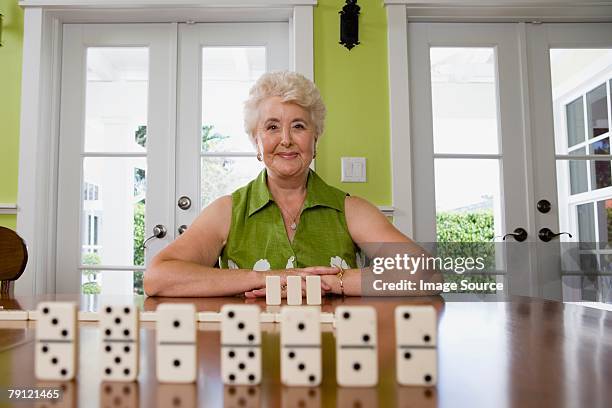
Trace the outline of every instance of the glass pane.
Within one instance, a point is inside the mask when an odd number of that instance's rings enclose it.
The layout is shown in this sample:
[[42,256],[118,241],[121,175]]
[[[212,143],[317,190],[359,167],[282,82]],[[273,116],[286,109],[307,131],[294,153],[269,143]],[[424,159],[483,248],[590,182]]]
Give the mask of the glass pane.
[[567,127],[568,141],[568,147],[570,147],[585,140],[584,135],[584,112],[583,99],[582,96],[577,99],[566,106]]
[[[568,160],[569,165],[570,177],[570,190],[572,195],[582,193],[588,191],[587,174],[587,162],[582,160]],[[581,148],[570,152],[570,155],[585,155],[585,148]]]
[[[144,234],[146,186],[146,158],[99,158],[84,158],[84,183],[81,230],[82,234],[82,263],[123,266],[144,265],[144,256],[142,246]],[[95,195],[88,194],[91,190],[96,191]]]
[[149,62],[148,47],[89,47],[87,52],[86,107],[84,152],[144,152],[146,147],[146,135],[148,100],[148,68]]
[[494,154],[499,152],[498,137],[495,55],[494,48],[432,47],[430,51],[434,148],[435,153],[485,153]]
[[608,132],[609,131],[608,118],[607,96],[606,85],[605,83],[586,94],[587,102],[587,109],[589,132],[589,137],[593,138]]
[[266,47],[204,47],[202,51],[202,152],[226,152],[231,151],[248,152],[255,151],[244,129],[243,120],[243,103],[247,99],[249,90],[254,83],[266,70]]
[[143,290],[142,281],[144,271],[114,270],[82,270],[82,294],[89,294],[112,295],[143,295]]
[[608,187],[612,185],[612,179],[610,161],[599,160],[590,162],[591,172],[591,189],[593,190]]
[[590,154],[602,154],[609,155],[610,153],[609,138],[606,137],[597,141],[590,143]]
[[588,203],[586,204],[581,204],[576,206],[577,215],[578,223],[578,238],[580,242],[595,242],[595,221],[594,216],[593,203]]
[[202,207],[205,207],[217,198],[221,196],[229,194],[238,188],[246,184],[256,177],[263,168],[263,164],[254,157],[203,157],[201,161],[202,170],[201,185],[201,199]]
[[501,206],[500,193],[500,169],[498,160],[448,159],[435,159],[435,194],[436,204],[438,241],[453,242],[485,242],[492,241],[495,235],[495,224],[500,225],[499,215]]

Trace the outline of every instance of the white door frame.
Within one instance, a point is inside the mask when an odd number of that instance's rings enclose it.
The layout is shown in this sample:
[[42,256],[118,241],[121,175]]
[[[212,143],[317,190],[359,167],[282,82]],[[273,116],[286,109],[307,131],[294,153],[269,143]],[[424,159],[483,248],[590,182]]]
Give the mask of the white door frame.
[[[178,89],[177,130],[177,148],[175,193],[172,208],[175,212],[175,223],[168,226],[172,231],[168,233],[173,238],[179,235],[177,229],[179,225],[190,225],[202,210],[201,203],[201,152],[202,144],[201,137],[192,137],[201,134],[202,122],[202,47],[227,46],[266,46],[266,71],[274,71],[288,69],[289,61],[286,32],[287,27],[286,23],[245,23],[238,26],[234,23],[226,24],[183,24],[179,26],[179,55],[178,68],[179,76]],[[190,208],[185,210],[179,209],[177,203],[180,196],[190,197],[193,203]],[[255,150],[251,157],[255,161]]]
[[[410,131],[410,117],[405,113],[410,112],[409,95],[408,21],[441,22],[558,22],[563,21],[586,22],[612,21],[612,2],[601,2],[595,3],[584,0],[576,0],[572,2],[553,0],[533,0],[528,6],[524,0],[484,0],[478,3],[468,0],[383,0],[387,15],[387,25],[389,82],[390,134],[392,177],[392,192],[394,212],[394,224],[407,235],[413,236],[415,217],[413,205],[413,161],[411,148],[413,137]],[[524,56],[526,51],[521,50]]]
[[317,0],[225,0],[221,8],[217,0],[23,0],[19,3],[24,9],[24,28],[21,103],[17,230],[28,245],[29,261],[24,273],[16,284],[16,295],[28,296],[54,292],[56,276],[56,254],[58,181],[57,177],[59,136],[59,96],[61,69],[62,25],[68,23],[216,22],[269,21],[289,21],[292,68],[313,80],[313,7],[317,5]]

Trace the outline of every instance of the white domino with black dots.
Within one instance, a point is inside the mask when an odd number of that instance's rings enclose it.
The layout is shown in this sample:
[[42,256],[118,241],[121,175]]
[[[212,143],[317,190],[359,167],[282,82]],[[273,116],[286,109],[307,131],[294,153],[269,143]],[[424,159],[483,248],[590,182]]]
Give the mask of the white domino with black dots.
[[38,380],[67,381],[74,379],[78,365],[78,356],[77,349],[78,341],[76,304],[69,302],[41,302],[38,306],[38,317],[36,328],[35,375]]
[[101,308],[99,323],[101,334],[100,350],[101,354],[101,377],[103,381],[134,381],[138,378],[139,366],[139,310],[133,305],[106,305]]
[[435,309],[431,306],[398,306],[395,311],[396,345],[396,373],[398,383],[402,385],[431,386],[437,384],[437,319]]
[[259,307],[255,305],[224,305],[221,310],[222,319],[221,326],[221,374],[224,383],[230,385],[258,385],[261,380],[261,344],[260,311]]
[[317,386],[321,383],[322,373],[321,336],[319,309],[313,306],[295,307],[288,306],[281,309],[281,380],[284,385],[291,386]]
[[336,368],[337,383],[342,386],[375,386],[378,381],[377,327],[377,319],[376,310],[369,306],[341,306],[336,308],[336,357],[337,361]]
[[175,304],[165,303],[157,306],[156,341],[156,349],[157,363],[156,368],[158,381],[170,383],[192,383],[196,381],[197,372],[196,325],[196,311],[193,304]]

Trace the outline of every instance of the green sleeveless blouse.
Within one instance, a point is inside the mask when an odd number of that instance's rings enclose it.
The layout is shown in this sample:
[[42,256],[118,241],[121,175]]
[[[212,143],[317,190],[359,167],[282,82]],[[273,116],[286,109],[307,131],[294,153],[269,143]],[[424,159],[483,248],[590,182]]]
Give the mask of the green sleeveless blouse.
[[344,204],[347,193],[326,184],[314,171],[310,170],[307,181],[307,193],[297,228],[292,242],[288,239],[280,210],[269,191],[267,184],[267,174],[265,168],[257,177],[248,184],[232,193],[232,214],[231,225],[226,244],[222,251],[219,262],[220,268],[249,269],[260,271],[275,269],[298,268],[312,266],[341,266],[347,269],[356,267],[356,253],[359,249],[352,240],[345,219]]

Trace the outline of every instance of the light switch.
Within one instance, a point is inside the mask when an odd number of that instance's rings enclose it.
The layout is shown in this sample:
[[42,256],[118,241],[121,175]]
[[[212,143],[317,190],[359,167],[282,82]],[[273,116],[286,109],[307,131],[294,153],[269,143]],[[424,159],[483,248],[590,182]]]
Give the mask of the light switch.
[[342,157],[341,160],[342,173],[341,174],[341,182],[366,182],[366,158],[362,157]]

